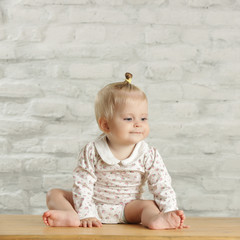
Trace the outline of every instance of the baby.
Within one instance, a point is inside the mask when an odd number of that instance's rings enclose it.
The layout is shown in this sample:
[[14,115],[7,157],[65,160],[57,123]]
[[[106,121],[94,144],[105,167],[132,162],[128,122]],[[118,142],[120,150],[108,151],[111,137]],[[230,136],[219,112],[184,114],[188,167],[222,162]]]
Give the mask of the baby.
[[[140,223],[144,226],[151,229],[174,229],[188,227],[184,225],[185,216],[183,210],[178,210],[175,193],[171,185],[171,179],[159,153],[155,148],[149,146],[144,140],[149,135],[148,112],[148,103],[146,95],[137,87],[131,83],[132,74],[125,73],[126,80],[122,82],[113,83],[106,86],[98,93],[95,104],[95,113],[97,122],[103,134],[99,136],[96,140],[87,144],[81,151],[79,156],[78,163],[73,175],[74,183],[72,192],[65,191],[60,189],[54,189],[48,192],[47,197],[47,203],[49,210],[43,214],[43,221],[49,226],[101,227],[103,223]],[[147,181],[149,189],[154,196],[154,200],[142,200],[141,197],[145,181]]]

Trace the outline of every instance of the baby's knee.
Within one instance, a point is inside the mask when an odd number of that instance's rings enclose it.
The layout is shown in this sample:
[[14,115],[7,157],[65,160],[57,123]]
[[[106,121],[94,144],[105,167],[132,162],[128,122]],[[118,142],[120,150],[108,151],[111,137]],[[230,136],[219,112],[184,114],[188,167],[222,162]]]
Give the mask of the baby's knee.
[[49,202],[53,197],[58,196],[61,194],[62,190],[60,189],[52,189],[48,191],[46,197],[46,201]]
[[143,208],[151,206],[156,206],[156,204],[154,200],[141,200],[141,205]]

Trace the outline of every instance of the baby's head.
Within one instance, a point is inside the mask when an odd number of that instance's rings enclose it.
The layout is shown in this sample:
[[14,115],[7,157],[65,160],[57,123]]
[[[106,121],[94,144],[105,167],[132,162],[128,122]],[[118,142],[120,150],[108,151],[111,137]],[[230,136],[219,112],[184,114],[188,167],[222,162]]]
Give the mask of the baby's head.
[[125,73],[126,81],[113,83],[107,85],[102,89],[98,92],[95,103],[95,113],[97,122],[99,125],[99,120],[104,117],[107,121],[111,121],[116,110],[118,106],[121,106],[125,104],[127,100],[143,100],[147,101],[147,97],[146,97],[145,93],[136,86],[131,83],[132,75],[131,73]]

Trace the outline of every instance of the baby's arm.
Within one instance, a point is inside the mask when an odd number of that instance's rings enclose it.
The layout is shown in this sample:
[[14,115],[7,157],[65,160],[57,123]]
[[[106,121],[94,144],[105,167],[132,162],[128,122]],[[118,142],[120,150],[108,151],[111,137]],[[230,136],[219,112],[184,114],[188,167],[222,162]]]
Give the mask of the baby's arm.
[[146,171],[148,183],[148,185],[150,192],[154,195],[154,199],[160,210],[160,211],[167,212],[173,211],[178,209],[177,205],[176,196],[174,189],[172,187],[171,182],[171,178],[160,155],[156,149],[152,148],[150,156],[146,163]]
[[171,182],[171,178],[160,155],[156,149],[152,148],[150,156],[146,163],[146,171],[149,189],[153,194],[154,195],[154,199],[159,209],[162,213],[173,214],[177,215],[180,219],[180,222],[178,228],[184,228],[189,227],[184,225],[185,216],[183,211],[179,210],[178,210],[175,191],[172,187]]
[[74,171],[73,199],[75,208],[82,223],[79,225],[85,227],[97,226],[101,226],[99,219],[98,213],[95,204],[93,200],[94,189],[94,185],[97,179],[95,172],[95,157],[94,146],[90,143],[83,148],[79,156],[78,166]]

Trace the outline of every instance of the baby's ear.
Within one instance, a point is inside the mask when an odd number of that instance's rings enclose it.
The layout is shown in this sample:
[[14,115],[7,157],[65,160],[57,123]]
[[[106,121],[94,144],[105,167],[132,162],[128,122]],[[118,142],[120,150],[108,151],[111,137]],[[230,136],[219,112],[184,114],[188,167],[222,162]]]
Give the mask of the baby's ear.
[[105,133],[109,133],[110,129],[109,128],[108,122],[105,118],[101,118],[98,120],[98,124],[100,129],[101,130]]

